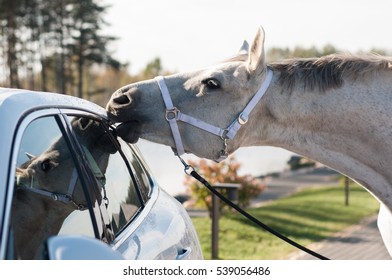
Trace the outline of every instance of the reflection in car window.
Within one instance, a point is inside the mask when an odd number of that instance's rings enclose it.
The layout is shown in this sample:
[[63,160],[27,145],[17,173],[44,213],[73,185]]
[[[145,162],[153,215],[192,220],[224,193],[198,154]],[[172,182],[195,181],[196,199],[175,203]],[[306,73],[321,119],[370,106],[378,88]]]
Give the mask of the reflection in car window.
[[144,201],[147,201],[150,196],[151,192],[151,185],[150,178],[147,173],[142,164],[140,159],[135,152],[130,147],[130,146],[121,139],[118,139],[121,145],[121,147],[124,153],[128,160],[131,164],[135,174],[138,182],[139,188],[143,197]]
[[12,213],[11,224],[14,232],[15,250],[15,258],[26,259],[41,258],[41,246],[49,236],[58,234],[65,219],[69,220],[71,215],[78,218],[80,222],[77,227],[69,228],[68,233],[78,232],[90,236],[94,236],[91,220],[86,210],[88,206],[68,144],[59,127],[56,117],[51,116],[37,119],[30,123],[23,133],[17,156],[17,165],[15,173],[16,180],[12,206]]
[[[80,135],[75,134],[81,145],[85,155],[86,161],[95,177],[102,190],[102,196],[107,205],[107,210],[112,230],[116,234],[120,232],[133,218],[141,209],[142,205],[135,178],[129,169],[127,163],[118,149],[121,146],[113,142],[114,138],[109,136],[109,132],[102,122],[92,119],[76,117],[69,117],[73,128],[78,123],[87,130],[81,135],[91,134],[95,136],[91,138],[89,137],[81,139]],[[91,141],[84,141],[89,138]]]
[[141,204],[132,179],[128,169],[119,153],[116,153],[110,157],[106,174],[107,183],[106,185],[107,195],[109,202],[108,208],[111,219],[112,226],[115,233],[119,232],[133,217],[141,206]]

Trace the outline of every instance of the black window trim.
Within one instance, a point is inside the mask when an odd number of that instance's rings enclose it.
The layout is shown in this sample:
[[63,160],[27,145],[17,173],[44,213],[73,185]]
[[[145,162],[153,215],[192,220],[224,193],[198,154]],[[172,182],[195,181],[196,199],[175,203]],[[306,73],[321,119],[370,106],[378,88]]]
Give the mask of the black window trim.
[[[135,212],[133,216],[119,232],[117,232],[115,238],[122,233],[124,229],[128,227],[128,225],[134,221],[144,209],[148,201],[144,201],[140,188],[141,187],[139,181],[135,175],[135,171],[129,161],[127,157],[124,153],[121,147],[111,132],[112,127],[110,121],[100,116],[93,113],[75,109],[65,109],[60,110],[63,118],[66,122],[69,130],[70,130],[70,137],[75,141],[77,148],[77,153],[84,154],[84,152],[76,137],[72,132],[72,128],[69,121],[69,117],[87,117],[95,120],[100,122],[105,128],[111,140],[114,144],[119,152],[127,168],[133,183],[141,205],[140,205],[139,209]],[[95,178],[94,177],[93,173],[87,163],[87,161],[83,160],[79,161],[84,167],[88,171],[90,178]],[[109,215],[105,208],[104,212],[103,214],[101,210],[102,219],[104,220],[108,219]],[[97,183],[95,179],[91,179],[96,185]],[[111,227],[110,222],[107,226]],[[134,152],[134,150],[131,151]]]
[[[140,153],[136,147],[124,141],[124,144],[130,149],[133,156],[137,162],[137,163],[145,174],[148,180],[149,188],[148,192],[141,191],[141,194],[145,203],[151,198],[151,194],[153,190],[153,185],[154,187],[155,183],[145,165],[146,164],[142,158],[141,157]],[[139,182],[140,181],[138,176],[137,175],[137,180],[139,183],[139,185],[144,185],[139,187],[141,189],[145,189],[144,184],[144,182]],[[127,155],[124,156],[128,159]]]
[[103,219],[102,218],[102,213],[98,213],[101,217],[97,217],[97,216],[94,210],[94,206],[87,188],[96,182],[92,180],[88,170],[82,160],[78,145],[75,141],[74,137],[71,131],[70,125],[67,120],[61,112],[58,116],[59,120],[58,123],[62,122],[61,123],[60,128],[69,146],[72,157],[79,175],[79,177],[88,206],[88,209],[93,227],[95,238],[101,239],[102,233],[98,225],[97,218]]
[[[73,152],[78,159],[77,161],[83,170],[84,178],[86,181],[86,186],[91,188],[92,187],[95,189],[99,189],[99,187],[93,172],[87,162],[85,153],[75,134],[74,134],[72,130],[72,126],[68,118],[72,116],[81,117],[88,117],[97,120],[101,120],[97,116],[89,112],[81,110],[74,109],[70,110],[68,109],[66,110],[61,110],[61,115],[67,130],[68,136],[73,142]],[[109,229],[110,226],[109,217],[105,207],[104,207],[102,203],[99,207],[94,207],[94,205],[91,205],[91,201],[89,198],[89,204],[90,217],[92,214],[95,218],[93,222],[96,238],[104,241],[110,243],[114,238],[112,233]],[[88,190],[84,188],[84,191],[88,197],[89,195]],[[99,218],[100,222],[97,222]]]

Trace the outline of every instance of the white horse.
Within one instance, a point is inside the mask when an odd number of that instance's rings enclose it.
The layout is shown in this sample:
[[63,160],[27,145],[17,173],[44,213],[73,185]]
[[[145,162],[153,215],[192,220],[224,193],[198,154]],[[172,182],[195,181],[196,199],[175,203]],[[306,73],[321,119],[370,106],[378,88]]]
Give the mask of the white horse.
[[238,55],[229,60],[210,68],[158,78],[125,86],[114,93],[107,106],[108,111],[116,121],[124,123],[118,128],[118,134],[131,143],[140,137],[155,142],[171,146],[179,154],[186,152],[202,157],[219,161],[240,147],[265,145],[281,147],[320,162],[352,178],[372,193],[381,203],[379,219],[379,227],[388,250],[392,254],[392,59],[374,55],[355,56],[351,55],[332,55],[319,58],[286,60],[281,62],[266,64],[264,49],[264,31],[260,27],[250,47],[245,43]]

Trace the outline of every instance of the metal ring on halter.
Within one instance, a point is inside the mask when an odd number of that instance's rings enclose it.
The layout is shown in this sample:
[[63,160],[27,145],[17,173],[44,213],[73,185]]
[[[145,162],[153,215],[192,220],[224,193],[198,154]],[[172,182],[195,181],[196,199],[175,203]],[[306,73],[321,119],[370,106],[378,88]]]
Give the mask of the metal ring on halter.
[[219,137],[224,141],[226,141],[231,138],[228,137],[229,130],[228,129],[224,129],[226,130],[223,130],[222,135]]
[[178,113],[180,113],[180,110],[178,108],[174,107],[171,109],[166,109],[165,115],[165,119],[168,121],[175,119],[177,119]]
[[185,162],[186,161],[181,158],[181,157],[177,155],[177,156],[181,162],[184,166],[184,172],[189,176],[191,176],[191,173],[194,171],[196,170],[193,168],[194,167],[190,165]]

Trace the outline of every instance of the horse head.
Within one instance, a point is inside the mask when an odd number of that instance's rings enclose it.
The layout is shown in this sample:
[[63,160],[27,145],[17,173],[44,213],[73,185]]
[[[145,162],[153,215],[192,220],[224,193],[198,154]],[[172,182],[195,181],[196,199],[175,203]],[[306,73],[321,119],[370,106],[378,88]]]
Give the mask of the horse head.
[[[212,67],[186,73],[182,73],[136,83],[125,86],[114,92],[107,106],[107,111],[114,120],[122,123],[117,130],[118,135],[128,142],[136,142],[139,137],[158,143],[170,146],[179,153],[185,152],[194,154],[201,157],[218,160],[242,146],[248,146],[253,144],[245,135],[251,133],[251,125],[244,125],[242,129],[234,132],[229,129],[238,121],[242,124],[248,121],[248,115],[245,120],[239,116],[245,107],[259,89],[267,75],[264,48],[264,30],[260,28],[250,46],[245,42],[237,55],[230,59]],[[173,135],[173,129],[170,123],[175,119],[178,123],[178,131],[179,137]],[[166,100],[168,95],[173,107],[169,108]],[[180,149],[175,137],[179,138],[183,147]],[[249,117],[249,123],[258,122],[255,118]],[[162,96],[166,90],[166,97]]]
[[[16,193],[17,196],[30,196],[33,192],[35,198],[39,198],[35,195],[41,195],[45,202],[50,204],[55,203],[57,207],[62,208],[57,204],[57,200],[64,202],[68,200],[74,203],[66,203],[62,204],[68,212],[87,205],[80,183],[77,179],[77,174],[75,165],[64,139],[60,137],[48,150],[37,156],[29,155],[29,160],[16,169],[16,184],[17,190],[22,190]],[[72,189],[72,193],[68,194],[68,189]],[[26,192],[26,190],[31,190],[31,192]],[[40,198],[35,201],[40,201]]]

